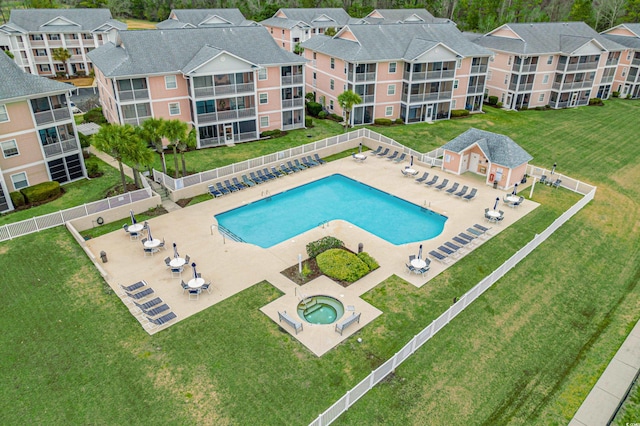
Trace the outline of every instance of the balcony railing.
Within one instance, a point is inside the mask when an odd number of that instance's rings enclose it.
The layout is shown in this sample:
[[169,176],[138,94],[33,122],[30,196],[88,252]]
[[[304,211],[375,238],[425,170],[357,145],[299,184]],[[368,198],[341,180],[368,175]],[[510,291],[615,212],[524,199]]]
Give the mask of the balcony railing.
[[376,77],[376,73],[374,72],[370,72],[366,73],[351,73],[349,76],[351,81],[359,82],[368,81],[375,81]]
[[30,40],[30,45],[33,47],[44,47],[45,45],[45,41],[43,40]]
[[512,68],[512,71],[518,73],[532,73],[536,72],[537,67],[537,63],[533,64],[523,65],[520,69],[520,65],[514,64]]
[[584,100],[576,100],[574,104],[570,106],[570,101],[562,101],[552,102],[550,103],[552,107],[557,108],[563,108],[571,106],[583,106],[588,105],[588,99]]
[[455,75],[455,70],[441,70],[439,71],[416,72],[410,73],[405,71],[402,77],[406,80],[413,81],[440,80],[453,79]]
[[252,93],[255,89],[254,83],[252,82],[247,83],[224,85],[211,86],[194,88],[195,97],[199,98],[221,96],[227,96],[231,94]]
[[514,83],[510,83],[509,90],[521,92],[524,91],[531,91],[533,86],[533,83],[522,83],[518,84]]
[[482,93],[484,93],[484,84],[480,84],[482,85],[476,85],[468,87],[467,91],[467,95],[477,94]]
[[637,75],[635,74],[629,74],[626,79],[626,82],[635,82],[636,80]]
[[[452,97],[452,91],[442,91],[444,92],[427,93],[410,95],[409,99],[409,103],[421,103],[433,101],[450,100]],[[407,98],[406,95],[403,95],[402,99],[405,103]]]
[[606,62],[605,66],[616,66],[618,64],[619,58],[614,58],[612,59],[607,59]]
[[487,65],[479,65],[473,66],[472,64],[470,72],[471,74],[486,73],[487,71]]
[[634,58],[631,63],[631,65],[638,66],[640,66],[640,58]]
[[282,126],[284,131],[290,130],[302,128],[304,128],[304,122],[298,122],[300,123],[286,124],[285,124]]
[[78,150],[78,144],[75,138],[71,138],[60,142],[46,145],[43,146],[43,150],[47,158],[50,157],[65,153],[73,152]]
[[130,124],[135,126],[136,125],[140,125],[145,121],[148,119],[153,118],[150,116],[143,116],[145,117],[131,118],[124,118],[124,124]]
[[50,123],[67,119],[69,119],[71,116],[67,107],[62,108],[34,113],[35,119],[37,124],[40,125]]
[[119,91],[118,94],[120,101],[140,100],[144,100],[149,99],[149,93],[148,89],[137,89],[139,90]]
[[215,122],[235,120],[243,118],[250,118],[256,116],[256,112],[255,108],[245,108],[245,109],[222,111],[209,113],[199,114],[197,116],[197,120],[199,124],[215,123]]
[[47,56],[35,56],[34,58],[34,62],[37,64],[48,64],[49,62],[49,57]]
[[303,83],[303,75],[293,75],[291,76],[281,76],[281,84],[284,85],[299,85]]
[[581,70],[593,70],[597,69],[598,61],[593,61],[589,62],[568,64],[567,65],[565,70],[564,64],[558,64],[556,70],[561,71],[568,71],[566,72]]
[[294,99],[283,99],[282,102],[282,108],[289,108],[302,107],[304,104],[304,100],[301,98],[296,98]]
[[[211,147],[216,146],[225,145],[226,141],[225,135],[216,137],[200,139],[200,147]],[[252,132],[247,132],[238,134],[234,134],[233,142],[244,142],[258,139],[258,135],[256,131]]]
[[362,104],[369,104],[374,103],[374,95],[358,95],[360,96],[362,100]]
[[573,82],[561,84],[559,83],[553,83],[552,89],[565,91],[578,89],[585,88],[590,88],[594,85],[592,80],[587,80],[589,81]]
[[601,79],[601,83],[610,83],[614,80],[614,76],[612,75],[608,76],[603,76]]

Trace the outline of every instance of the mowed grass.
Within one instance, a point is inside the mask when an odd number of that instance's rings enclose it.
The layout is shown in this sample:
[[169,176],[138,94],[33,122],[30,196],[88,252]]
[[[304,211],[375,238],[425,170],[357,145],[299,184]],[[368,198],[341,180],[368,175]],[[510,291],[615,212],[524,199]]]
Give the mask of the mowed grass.
[[156,29],[156,25],[157,23],[149,21],[138,19],[131,19],[133,18],[121,20],[121,21],[127,24],[127,30],[139,30],[152,29]]
[[[0,337],[0,421],[4,424],[96,423],[101,424],[307,424],[399,349],[450,305],[453,298],[461,295],[543,229],[580,197],[568,191],[537,186],[533,198],[543,205],[418,290],[398,276],[389,277],[363,297],[385,313],[356,335],[364,340],[359,344],[353,336],[319,359],[257,310],[280,294],[267,282],[261,283],[155,335],[147,336],[114,294],[106,289],[88,260],[62,227],[0,244],[0,265],[5,306]],[[638,131],[636,103],[618,101],[601,108],[583,108],[567,114],[562,126],[551,117],[568,111],[542,112],[558,130],[538,138],[545,125],[529,121],[529,114],[492,111],[483,116],[494,123],[495,131],[519,130],[530,136],[515,139],[534,155],[557,161],[560,171],[599,185],[596,199],[422,348],[387,379],[342,416],[337,424],[503,424],[508,423],[567,424],[640,315],[637,189],[638,149],[633,140]],[[423,140],[441,136],[431,133],[439,125],[443,134],[460,134],[462,123],[474,123],[475,118],[448,122],[454,130],[440,124],[397,127],[389,131],[424,132]],[[610,157],[594,164],[582,159],[591,155],[589,149],[607,152]],[[570,155],[565,145],[583,143],[586,152]],[[603,129],[582,132],[596,119]],[[541,128],[523,130],[531,124]]]

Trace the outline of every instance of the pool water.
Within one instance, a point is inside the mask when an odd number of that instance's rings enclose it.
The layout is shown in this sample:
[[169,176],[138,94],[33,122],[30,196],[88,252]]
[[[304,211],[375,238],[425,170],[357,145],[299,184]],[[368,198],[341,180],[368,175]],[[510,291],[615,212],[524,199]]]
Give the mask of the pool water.
[[268,248],[309,230],[326,222],[340,219],[351,223],[395,245],[427,240],[438,236],[442,231],[447,218],[430,210],[408,202],[385,192],[339,174],[335,174],[214,216],[219,225],[235,236],[238,240],[254,244],[264,248]]
[[307,298],[300,302],[297,309],[299,316],[307,322],[314,324],[331,324],[333,323],[344,314],[344,308],[342,303],[333,297],[320,295]]

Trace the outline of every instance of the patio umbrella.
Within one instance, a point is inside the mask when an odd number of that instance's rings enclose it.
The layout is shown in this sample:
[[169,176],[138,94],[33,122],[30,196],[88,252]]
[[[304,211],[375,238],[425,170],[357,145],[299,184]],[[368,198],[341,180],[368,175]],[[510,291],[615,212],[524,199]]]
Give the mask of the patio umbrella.
[[496,200],[494,205],[493,210],[496,210],[497,208],[498,203],[500,199],[498,198],[500,197],[496,197]]
[[174,257],[175,258],[179,258],[179,254],[177,250],[177,246],[175,242],[173,243]]
[[360,143],[359,146],[359,153],[363,152],[362,151],[362,143]]
[[515,182],[514,188],[512,194],[513,195],[517,195],[517,188],[518,184],[516,183]]
[[552,168],[551,173],[553,175],[555,171],[557,165],[558,164],[554,163]]
[[417,258],[420,259],[421,259],[422,252],[422,248],[423,248],[422,244],[420,244],[419,249],[419,250]]
[[193,271],[194,279],[198,278],[197,277],[196,265],[195,262],[191,264]]
[[411,155],[410,160],[410,167],[414,166],[413,165],[413,159],[414,159],[413,155]]
[[132,210],[130,210],[130,214],[132,225],[135,225],[136,224],[136,220],[134,214]]
[[151,232],[150,227],[147,223],[147,228],[148,240],[150,241],[154,240],[153,239]]

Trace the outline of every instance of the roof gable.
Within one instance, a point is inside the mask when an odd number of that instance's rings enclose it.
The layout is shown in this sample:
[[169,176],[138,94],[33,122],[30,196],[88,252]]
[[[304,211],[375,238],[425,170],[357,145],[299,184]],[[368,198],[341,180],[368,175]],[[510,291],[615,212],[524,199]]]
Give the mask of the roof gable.
[[310,22],[324,22],[322,23],[331,22],[336,23],[336,21],[328,16],[324,14],[322,14],[317,17],[316,17]]
[[606,50],[602,45],[592,38],[591,40],[588,40],[576,48],[572,51],[568,52],[572,55],[589,55],[598,54],[602,53],[602,51]]
[[509,137],[505,135],[494,133],[473,128],[471,128],[442,146],[443,149],[459,154],[467,150],[473,146],[478,146],[482,151],[490,162],[496,164],[511,168],[517,167],[530,161],[533,157]]
[[46,27],[65,26],[72,26],[81,27],[81,25],[66,18],[61,16],[59,16],[55,18],[50,20],[51,21],[46,22],[40,26],[44,31],[48,28]]
[[199,26],[208,25],[215,25],[226,24],[230,25],[233,24],[229,21],[217,15],[211,15],[206,18],[201,22],[198,24]]
[[516,39],[524,41],[521,37],[506,24],[505,24],[501,26],[488,33],[487,35],[493,35],[491,36],[510,38]]
[[182,71],[186,74],[211,74],[215,72],[226,71],[236,72],[249,71],[259,66],[222,49],[207,45],[202,48],[194,57],[194,59],[187,64]]
[[405,54],[404,59],[414,62],[424,62],[447,61],[455,60],[462,56],[441,42],[431,40],[415,39],[412,40]]

